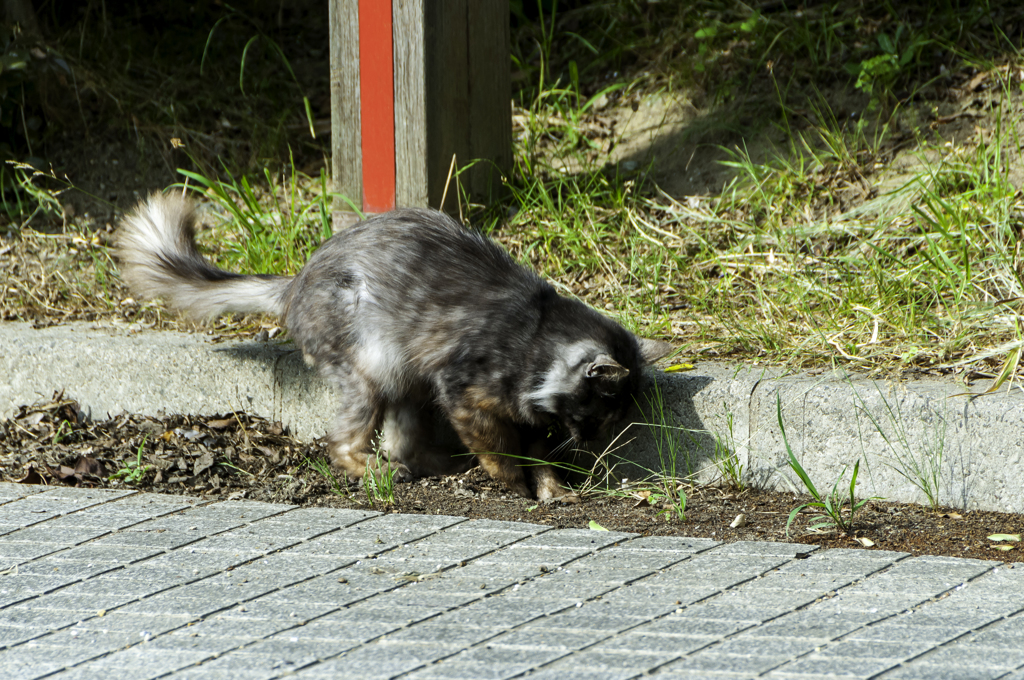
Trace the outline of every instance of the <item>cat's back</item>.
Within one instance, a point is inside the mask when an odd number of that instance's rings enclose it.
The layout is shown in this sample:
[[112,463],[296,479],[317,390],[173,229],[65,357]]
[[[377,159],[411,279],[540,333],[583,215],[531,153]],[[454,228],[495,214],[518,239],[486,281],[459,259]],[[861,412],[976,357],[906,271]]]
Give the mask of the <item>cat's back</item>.
[[311,258],[300,276],[319,278],[329,273],[329,280],[358,282],[367,290],[381,295],[391,291],[414,295],[417,289],[448,293],[471,292],[478,296],[502,290],[508,293],[519,288],[532,288],[541,283],[539,277],[515,263],[501,247],[476,230],[466,228],[444,213],[423,209],[399,209],[364,221],[330,238]]

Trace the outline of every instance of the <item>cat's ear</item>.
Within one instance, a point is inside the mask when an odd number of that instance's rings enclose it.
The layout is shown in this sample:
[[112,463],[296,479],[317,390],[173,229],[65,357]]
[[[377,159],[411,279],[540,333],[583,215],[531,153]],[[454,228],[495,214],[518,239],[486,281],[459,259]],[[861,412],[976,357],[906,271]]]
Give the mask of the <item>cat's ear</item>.
[[664,357],[670,353],[675,349],[670,343],[663,341],[637,337],[639,345],[642,359],[645,364],[650,364]]
[[628,376],[629,370],[621,365],[608,355],[604,354],[599,354],[587,368],[585,374],[587,378],[600,378],[614,381],[618,381]]
[[595,359],[587,368],[585,374],[586,378],[594,380],[597,391],[602,394],[609,395],[616,394],[619,390],[621,382],[629,375],[629,370],[621,365],[608,355],[600,354]]

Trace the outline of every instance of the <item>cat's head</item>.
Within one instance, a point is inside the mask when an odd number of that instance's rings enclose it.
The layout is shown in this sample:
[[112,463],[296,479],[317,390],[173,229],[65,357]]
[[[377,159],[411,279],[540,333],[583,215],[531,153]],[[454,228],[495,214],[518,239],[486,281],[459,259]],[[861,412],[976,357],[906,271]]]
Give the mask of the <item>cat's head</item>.
[[629,338],[636,341],[627,343],[622,347],[610,348],[591,341],[582,341],[560,347],[549,368],[530,395],[531,404],[536,410],[553,416],[562,423],[574,440],[581,442],[590,440],[607,431],[609,425],[621,419],[632,404],[639,383],[641,367],[666,355],[673,348],[668,343],[640,338]]

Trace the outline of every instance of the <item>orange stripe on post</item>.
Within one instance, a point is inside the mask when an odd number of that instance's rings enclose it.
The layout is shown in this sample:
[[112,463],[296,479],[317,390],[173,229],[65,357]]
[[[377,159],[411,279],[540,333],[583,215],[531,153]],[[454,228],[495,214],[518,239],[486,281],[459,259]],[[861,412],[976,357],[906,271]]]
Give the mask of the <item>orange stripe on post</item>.
[[363,171],[363,211],[369,213],[384,212],[395,208],[395,153],[392,0],[359,0],[359,57],[362,167]]

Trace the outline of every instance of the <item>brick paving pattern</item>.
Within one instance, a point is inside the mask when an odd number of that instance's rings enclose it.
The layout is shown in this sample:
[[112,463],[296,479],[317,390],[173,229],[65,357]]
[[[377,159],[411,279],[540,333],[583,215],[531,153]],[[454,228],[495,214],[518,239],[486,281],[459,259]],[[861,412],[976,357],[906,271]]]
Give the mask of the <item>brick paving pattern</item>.
[[272,678],[544,679],[713,678],[1024,678],[1024,570],[994,562],[857,550],[819,550],[807,545],[657,537],[438,516],[308,508],[241,501],[205,502],[200,499],[139,493],[0,484],[0,678],[82,680],[166,678],[204,680],[268,680]]

